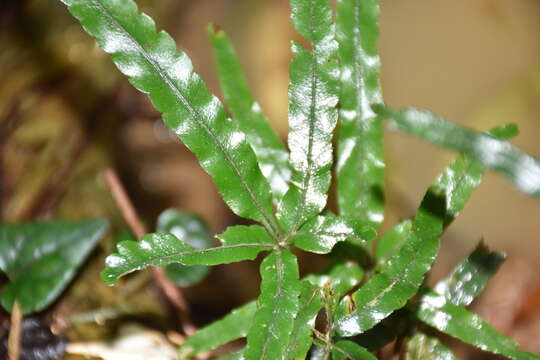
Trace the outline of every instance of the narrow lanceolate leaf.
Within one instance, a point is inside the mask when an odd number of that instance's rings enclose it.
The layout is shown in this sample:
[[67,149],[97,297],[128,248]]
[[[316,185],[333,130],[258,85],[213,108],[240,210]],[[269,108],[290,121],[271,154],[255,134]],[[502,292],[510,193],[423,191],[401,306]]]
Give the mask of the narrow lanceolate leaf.
[[[161,233],[170,233],[181,239],[186,243],[198,249],[208,248],[212,246],[212,238],[205,224],[198,216],[185,214],[175,209],[167,209],[160,214],[157,221],[156,230]],[[173,263],[166,266],[165,270],[168,277],[178,285],[185,287],[191,286],[203,280],[210,271],[210,267],[202,265],[185,265],[177,263]]]
[[294,26],[307,42],[311,43],[312,51],[308,50],[298,42],[294,42],[292,48],[294,59],[290,65],[289,108],[289,122],[290,130],[288,140],[290,151],[290,163],[292,167],[292,178],[290,186],[279,207],[278,216],[281,222],[287,230],[295,231],[307,220],[316,215],[325,207],[331,178],[332,156],[332,138],[337,119],[338,86],[337,43],[334,39],[334,31],[330,2],[326,0],[291,0],[292,20]]
[[377,360],[377,358],[367,350],[361,346],[351,341],[343,340],[333,344],[332,352],[332,358],[335,360]]
[[131,0],[61,0],[69,7],[69,11],[80,21],[86,31],[94,37],[102,49],[111,55],[112,59],[121,72],[128,76],[132,84],[141,91],[148,94],[155,107],[162,112],[166,125],[177,134],[190,150],[194,152],[202,166],[212,177],[214,182],[225,201],[234,212],[240,216],[261,222],[273,232],[277,232],[275,222],[272,217],[272,205],[270,188],[258,166],[256,158],[244,135],[233,122],[227,119],[222,106],[218,99],[209,93],[203,81],[192,69],[191,61],[185,53],[177,52],[173,39],[165,31],[157,32],[153,21],[149,16],[139,13],[136,4]]
[[215,265],[254,259],[262,251],[271,249],[274,245],[273,241],[262,226],[241,226],[229,227],[226,232],[217,236],[223,244],[218,247],[199,249],[193,247],[185,243],[172,234],[163,234],[157,233],[145,235],[140,242],[132,241],[124,241],[117,245],[117,253],[107,256],[106,265],[101,275],[102,279],[109,285],[115,284],[120,277],[128,273],[150,266],[164,266],[173,263],[181,263],[185,265]]
[[180,359],[189,358],[203,352],[209,351],[217,348],[232,341],[246,336],[252,322],[256,309],[256,303],[253,301],[236,309],[220,320],[216,321],[209,325],[199,330],[185,341],[179,349]]
[[322,254],[329,253],[337,242],[343,241],[350,239],[356,243],[367,248],[368,245],[367,240],[373,237],[374,231],[370,226],[366,225],[356,224],[342,217],[329,214],[314,217],[304,224],[292,238],[292,241],[295,246],[306,251]]
[[[447,227],[459,214],[464,207],[471,195],[473,190],[479,185],[483,177],[485,168],[482,164],[474,160],[467,156],[458,156],[438,179],[431,191],[440,192],[445,199],[446,205],[446,212],[444,226]],[[378,263],[383,263],[394,255],[408,238],[412,225],[410,220],[405,220],[386,233],[379,241],[377,245],[376,256]],[[501,139],[508,139],[517,135],[518,131],[516,125],[502,125],[491,130],[487,133]]]
[[408,341],[407,345],[406,360],[459,360],[450,350],[436,338],[422,333],[417,333]]
[[514,183],[517,188],[526,193],[536,196],[540,196],[540,160],[519,150],[507,142],[496,139],[491,136],[467,129],[426,111],[415,109],[406,109],[398,111],[393,111],[381,105],[377,105],[372,108],[379,114],[390,121],[395,127],[402,131],[417,135],[432,143],[465,153],[480,162],[485,166],[501,173]]
[[108,226],[107,220],[87,220],[76,222],[45,222],[10,224],[0,226],[0,270],[6,274],[9,280],[8,284],[2,287],[0,294],[0,301],[6,310],[11,311],[14,301],[18,302],[24,314],[43,310],[54,301],[70,282],[78,268],[103,236]]
[[[459,155],[437,180],[431,191],[436,193],[444,199],[446,203],[446,213],[444,221],[444,227],[449,226],[462,210],[469,199],[472,193],[480,184],[485,173],[485,166],[480,162],[466,155]],[[506,140],[517,135],[517,128],[513,125],[504,125],[493,129],[488,132],[491,136],[496,136]]]
[[442,225],[444,214],[442,203],[428,194],[424,200],[413,222],[413,231],[400,251],[381,267],[380,271],[350,297],[346,297],[341,303],[336,323],[337,333],[342,336],[353,336],[365,332],[387,317],[394,311],[404,306],[407,301],[416,293],[422,282],[425,274],[431,267],[436,255],[439,244],[439,238],[442,232]]
[[452,272],[448,278],[439,282],[435,287],[436,292],[445,296],[448,301],[458,306],[468,306],[474,299],[484,288],[493,275],[495,274],[506,258],[506,254],[501,252],[491,252],[482,241],[468,258],[457,266]]
[[323,298],[323,290],[319,287],[314,285],[305,279],[302,283],[302,289],[299,300],[301,308],[296,317],[294,323],[293,331],[291,333],[289,343],[286,352],[285,359],[304,360],[312,344],[312,334],[315,324],[316,317],[324,305]]
[[466,157],[458,156],[453,162],[429,189],[412,223],[411,231],[404,242],[402,247],[388,260],[377,267],[378,273],[353,295],[353,300],[345,298],[341,307],[342,315],[338,322],[338,333],[345,336],[352,336],[363,332],[369,329],[396,310],[402,307],[415,294],[422,283],[425,274],[431,267],[439,247],[439,240],[445,225],[449,224],[462,209],[472,192],[479,184],[484,173],[483,166]]
[[257,301],[257,311],[253,319],[253,324],[248,334],[246,347],[244,355],[247,360],[272,360],[285,359],[286,350],[294,324],[294,320],[299,309],[299,297],[301,289],[298,266],[296,258],[292,253],[284,250],[276,250],[266,257],[261,264],[260,268],[261,274],[261,293]]
[[276,199],[280,200],[287,190],[291,174],[288,163],[288,153],[283,144],[262,113],[259,105],[253,98],[242,70],[235,51],[229,40],[223,31],[215,31],[211,26],[209,30],[223,95],[233,115],[233,121],[236,121],[239,127],[247,136],[247,140],[255,152],[262,172],[268,181]]
[[417,316],[420,320],[437,329],[464,342],[477,347],[483,350],[502,355],[511,359],[518,360],[528,360],[532,359],[539,360],[540,356],[530,353],[518,351],[518,344],[505,336],[499,333],[488,324],[479,316],[453,304],[445,298],[445,296],[434,292],[430,292],[422,297],[420,308],[417,311]]
[[339,43],[339,54],[341,69],[341,86],[339,120],[339,136],[337,158],[337,196],[341,215],[370,221],[374,226],[382,222],[384,213],[383,187],[384,183],[383,127],[382,122],[371,109],[370,104],[382,101],[382,95],[379,80],[380,62],[377,52],[379,0],[339,0],[337,6],[337,36]]

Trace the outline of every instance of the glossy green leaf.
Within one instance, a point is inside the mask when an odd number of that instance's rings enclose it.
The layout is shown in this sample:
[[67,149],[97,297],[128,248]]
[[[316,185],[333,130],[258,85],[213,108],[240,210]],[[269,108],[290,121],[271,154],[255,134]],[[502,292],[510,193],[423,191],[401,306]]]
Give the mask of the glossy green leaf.
[[340,313],[337,320],[337,333],[342,336],[352,336],[367,331],[396,310],[404,306],[407,301],[416,293],[423,280],[425,274],[431,267],[436,255],[439,245],[439,237],[442,232],[442,224],[444,212],[429,207],[436,204],[438,200],[428,195],[424,200],[413,223],[413,231],[405,244],[400,251],[381,267],[380,272],[375,275],[363,286],[350,297],[345,297],[340,306]]
[[322,289],[305,280],[302,283],[302,289],[299,302],[301,307],[294,321],[294,326],[290,336],[286,354],[284,358],[287,359],[304,360],[312,344],[312,331],[315,325],[315,321],[318,314],[324,305]]
[[279,206],[278,217],[280,221],[287,230],[294,232],[306,221],[321,212],[326,205],[327,193],[331,179],[333,131],[337,122],[338,84],[339,68],[337,62],[337,43],[334,38],[334,29],[330,4],[328,0],[291,0],[292,22],[297,30],[312,47],[312,52],[297,42],[293,43],[292,49],[294,58],[290,66],[289,107],[289,124],[290,130],[288,138],[292,176],[290,187]]
[[285,250],[275,250],[266,257],[260,265],[261,278],[261,293],[257,301],[257,311],[254,317],[252,326],[248,333],[247,344],[244,355],[247,360],[273,360],[284,359],[285,353],[294,324],[294,320],[299,309],[299,297],[301,289],[297,259],[293,254]]
[[445,225],[449,224],[462,209],[472,192],[479,184],[485,171],[482,165],[463,156],[458,156],[430,188],[424,198],[415,218],[412,223],[411,230],[399,250],[385,262],[378,266],[378,273],[353,295],[352,300],[345,298],[342,307],[342,317],[339,321],[338,333],[345,336],[352,336],[366,331],[397,309],[401,308],[418,290],[426,273],[431,267],[439,247],[439,240]]
[[210,267],[202,265],[183,265],[179,263],[173,263],[166,266],[165,271],[167,277],[179,286],[183,287],[187,287],[195,285],[199,283],[204,280],[211,270]]
[[107,256],[106,265],[101,274],[103,281],[110,285],[115,284],[120,277],[128,273],[150,266],[164,266],[173,263],[181,263],[187,265],[215,265],[254,259],[262,251],[272,249],[274,245],[273,241],[262,226],[241,226],[229,227],[223,234],[216,236],[222,242],[222,246],[203,249],[197,249],[185,243],[172,234],[163,234],[157,233],[145,235],[140,242],[130,241],[121,242],[117,246],[118,253]]
[[465,128],[446,120],[427,111],[415,109],[406,109],[398,111],[393,111],[382,105],[377,105],[372,108],[381,116],[386,117],[398,130],[417,135],[432,143],[454,150],[461,151],[484,165],[501,173],[513,182],[517,188],[526,193],[536,196],[540,196],[540,160],[517,149],[507,142],[499,140],[491,136]]
[[351,341],[345,340],[341,340],[334,344],[333,343],[332,354],[333,360],[377,360],[377,358],[367,350],[359,345]]
[[237,122],[240,129],[246,134],[247,138],[257,157],[262,172],[269,182],[276,199],[281,199],[288,189],[288,184],[291,174],[288,163],[288,153],[283,144],[262,113],[259,105],[254,99],[248,87],[247,81],[243,73],[234,48],[223,31],[216,31],[210,26],[209,31],[222,90],[225,99],[233,115],[233,121]]
[[339,42],[339,54],[341,69],[341,86],[339,120],[339,137],[337,155],[337,197],[341,215],[368,221],[374,226],[382,222],[384,215],[384,200],[383,196],[384,178],[383,123],[370,108],[370,104],[383,101],[379,80],[380,62],[377,52],[379,5],[379,0],[339,0],[337,6],[337,38]]
[[378,263],[382,264],[383,263],[396,254],[403,245],[406,240],[409,236],[412,228],[412,221],[407,219],[392,228],[383,235],[378,241],[375,253],[375,257]]
[[330,253],[336,243],[350,239],[356,243],[367,248],[369,243],[366,241],[374,236],[374,231],[371,227],[366,225],[356,224],[342,217],[337,216],[330,214],[315,217],[306,222],[292,237],[292,241],[295,246],[306,251],[322,254]]
[[416,333],[407,343],[406,360],[458,360],[458,358],[443,344],[436,338],[422,333]]
[[[444,198],[446,202],[446,212],[444,222],[444,227],[449,226],[462,210],[469,199],[473,191],[478,187],[482,180],[485,173],[485,169],[484,165],[466,155],[458,155],[449,167],[444,171],[430,191],[438,194]],[[488,132],[492,136],[498,136],[504,139],[511,138],[517,134],[517,128],[513,125],[504,125],[493,129]]]
[[43,310],[55,300],[70,282],[78,268],[105,233],[108,227],[108,220],[87,220],[76,222],[44,222],[12,224],[0,226],[0,268],[7,276],[10,282],[1,289],[0,298],[2,305],[6,310],[11,311],[14,301],[18,302],[24,315],[25,314]]
[[175,209],[167,209],[160,214],[157,220],[156,229],[158,233],[170,233],[180,239],[187,244],[195,248],[200,249],[208,248],[213,245],[213,240],[206,225],[202,219],[198,216],[185,214]]
[[234,310],[223,318],[199,330],[185,341],[179,349],[179,354],[181,359],[192,357],[200,353],[215,349],[232,341],[246,336],[251,325],[256,309],[256,302],[252,301]]
[[491,252],[482,241],[466,260],[459,264],[446,279],[439,282],[435,288],[436,292],[443,295],[451,302],[455,305],[462,306],[468,306],[474,299],[484,288],[493,275],[495,274],[506,258],[506,254],[501,252]]
[[235,123],[227,119],[222,106],[218,99],[209,93],[202,79],[193,71],[191,62],[185,53],[177,51],[173,40],[166,32],[156,32],[155,24],[149,16],[139,13],[136,4],[131,0],[61,0],[69,7],[69,11],[80,21],[86,31],[94,37],[101,48],[109,54],[119,70],[129,77],[131,83],[139,90],[148,94],[154,105],[162,113],[166,125],[179,136],[185,145],[194,152],[203,168],[209,173],[225,201],[234,212],[240,216],[262,222],[276,237],[278,232],[272,213],[272,204],[270,187],[259,169],[255,156],[244,135],[237,127]]
[[466,310],[462,307],[453,304],[445,298],[445,296],[434,292],[430,292],[422,297],[420,306],[417,312],[417,316],[420,320],[437,329],[464,342],[477,347],[483,350],[502,355],[515,360],[529,360],[533,359],[538,360],[540,356],[530,353],[518,351],[518,344],[495,330],[479,316]]
[[[212,247],[212,238],[205,224],[198,216],[192,215],[186,215],[175,209],[167,209],[159,215],[156,228],[157,232],[164,233],[170,233],[181,239],[186,243],[197,249],[202,249]],[[165,270],[168,277],[180,286],[185,287],[191,286],[203,280],[210,271],[209,266],[199,265],[183,265],[179,263],[174,263],[166,266]]]
[[[478,187],[483,177],[485,168],[482,164],[466,156],[458,156],[438,179],[432,190],[443,194],[446,200],[446,212],[444,226],[447,227],[459,214],[464,207],[471,195],[473,190]],[[412,225],[410,220],[406,220],[401,223],[390,230],[380,239],[377,245],[376,256],[378,262],[382,263],[396,253],[406,240]],[[488,132],[491,136],[495,136],[501,139],[508,139],[518,134],[516,125],[504,125],[493,129]]]

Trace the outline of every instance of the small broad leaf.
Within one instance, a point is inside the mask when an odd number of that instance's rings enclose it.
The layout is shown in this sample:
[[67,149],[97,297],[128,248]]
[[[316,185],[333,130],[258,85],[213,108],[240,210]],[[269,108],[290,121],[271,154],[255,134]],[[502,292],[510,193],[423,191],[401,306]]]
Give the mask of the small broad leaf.
[[157,233],[145,235],[140,242],[130,241],[121,242],[117,246],[118,253],[109,255],[106,260],[106,265],[101,274],[103,281],[110,285],[115,284],[120,277],[128,273],[150,266],[164,266],[173,263],[181,263],[187,265],[215,265],[254,259],[260,251],[271,250],[274,245],[273,241],[263,227],[254,225],[252,226],[240,226],[230,227],[222,234],[217,236],[222,242],[222,246],[203,249],[197,249],[185,243],[180,239],[171,234],[161,234]]
[[367,240],[374,237],[374,230],[369,226],[359,224],[355,224],[342,217],[337,216],[330,214],[322,216],[316,216],[305,223],[292,238],[292,241],[295,246],[303,250],[320,254],[326,254],[330,252],[336,243],[350,239],[359,244],[367,248],[368,245]]
[[337,43],[334,39],[334,27],[332,21],[332,11],[328,0],[291,0],[292,24],[312,47],[312,52],[297,42],[293,43],[292,49],[294,58],[290,66],[289,107],[289,125],[290,129],[288,140],[290,151],[290,163],[292,167],[292,178],[290,186],[278,209],[278,217],[285,229],[294,232],[307,220],[316,215],[325,207],[331,178],[332,156],[332,139],[337,120],[338,84],[339,68],[337,64]]
[[401,131],[417,135],[432,143],[454,150],[461,151],[481,163],[486,167],[491,168],[501,173],[514,183],[517,188],[525,193],[540,197],[540,160],[517,149],[507,142],[499,140],[491,136],[465,128],[446,120],[427,111],[415,109],[406,109],[398,111],[393,111],[382,105],[377,105],[372,108],[380,115],[386,118]]
[[403,221],[389,230],[381,237],[377,243],[375,254],[378,263],[383,263],[396,254],[403,245],[406,240],[409,236],[412,228],[412,223],[409,219]]
[[[198,216],[182,214],[181,212],[175,209],[167,209],[159,215],[156,228],[157,232],[164,233],[170,233],[181,239],[186,243],[197,249],[202,249],[212,247],[212,238],[205,224]],[[211,269],[207,266],[201,265],[183,265],[178,263],[174,263],[166,266],[165,270],[168,277],[178,285],[184,287],[192,286],[204,279]]]
[[422,333],[416,333],[407,343],[406,360],[458,360],[458,358],[443,344],[436,338]]
[[384,201],[383,197],[384,177],[383,128],[382,120],[377,117],[370,107],[371,103],[381,102],[382,96],[379,79],[380,63],[377,50],[379,7],[378,0],[339,0],[337,6],[337,27],[336,32],[339,43],[339,54],[341,69],[341,86],[339,120],[339,136],[337,154],[337,197],[341,215],[368,221],[375,226],[382,222],[384,214]]
[[264,259],[260,266],[261,278],[261,293],[257,301],[257,310],[253,320],[253,324],[248,334],[246,347],[244,355],[247,360],[270,360],[285,359],[285,353],[294,324],[294,320],[299,309],[299,297],[301,289],[297,259],[293,254],[285,250],[275,250]]
[[237,121],[239,128],[247,135],[247,140],[255,152],[262,172],[267,179],[272,189],[275,198],[280,200],[287,190],[291,174],[288,163],[288,153],[283,144],[262,113],[259,104],[253,99],[233,46],[223,31],[216,31],[210,26],[209,31],[222,90],[226,101],[233,115],[233,121]]
[[189,358],[203,352],[209,351],[237,339],[247,336],[248,330],[251,326],[256,309],[256,302],[252,301],[234,310],[223,318],[199,330],[185,341],[179,349],[180,359]]
[[212,238],[204,221],[199,216],[184,214],[175,209],[167,209],[160,214],[157,220],[156,228],[157,232],[164,233],[170,233],[180,239],[187,244],[198,249],[202,249],[210,247],[213,243]]
[[484,288],[493,275],[495,274],[506,258],[506,254],[501,252],[491,252],[482,241],[468,258],[458,265],[446,279],[439,282],[435,287],[436,292],[445,296],[449,301],[458,306],[468,306],[474,299]]
[[420,320],[444,333],[483,350],[502,355],[515,360],[539,360],[540,356],[530,353],[518,351],[518,344],[495,330],[479,316],[451,303],[444,295],[432,291],[422,297],[420,306],[417,311],[416,315]]
[[70,13],[79,20],[87,32],[94,37],[101,48],[110,55],[119,70],[129,77],[131,83],[143,93],[147,93],[157,109],[162,112],[165,123],[197,157],[202,167],[209,173],[225,201],[234,212],[240,216],[262,222],[276,238],[278,231],[272,212],[272,203],[270,187],[260,170],[254,153],[235,123],[227,119],[223,107],[217,98],[209,93],[202,79],[193,71],[191,61],[185,53],[177,51],[173,40],[165,31],[157,32],[153,21],[149,16],[139,13],[136,4],[131,0],[61,0],[68,6]]
[[210,271],[210,267],[202,265],[183,265],[179,263],[173,263],[166,266],[165,271],[166,276],[179,286],[183,287],[187,287],[195,285],[199,283],[204,280]]
[[108,227],[108,220],[88,220],[76,222],[44,222],[12,224],[0,226],[0,269],[9,277],[10,283],[4,286],[0,293],[1,305],[10,312],[15,301],[21,306],[22,313],[26,314],[43,310],[55,300],[72,279],[77,269],[103,236]]
[[334,344],[332,348],[332,358],[335,360],[377,360],[377,358],[367,350],[359,345],[351,341],[345,340],[341,340]]

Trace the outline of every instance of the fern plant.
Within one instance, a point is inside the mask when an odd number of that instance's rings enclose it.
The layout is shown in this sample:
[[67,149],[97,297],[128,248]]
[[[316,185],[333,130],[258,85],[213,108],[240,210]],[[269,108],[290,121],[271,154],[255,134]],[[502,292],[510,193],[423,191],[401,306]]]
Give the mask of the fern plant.
[[[232,119],[218,99],[211,95],[184,52],[179,52],[169,34],[156,31],[152,18],[139,12],[133,0],[62,0],[135,87],[148,95],[156,108],[163,113],[165,123],[197,157],[229,207],[239,216],[254,221],[258,225],[234,226],[217,236],[222,246],[201,249],[193,247],[170,233],[150,233],[138,242],[126,241],[118,244],[117,253],[108,256],[102,278],[111,286],[123,275],[152,265],[163,266],[174,263],[208,266],[255,259],[262,252],[260,298],[231,312],[224,318],[198,331],[178,349],[182,358],[189,358],[247,336],[246,348],[223,358],[270,359],[376,359],[372,352],[399,336],[405,345],[404,353],[407,359],[456,358],[438,339],[435,329],[481,349],[515,359],[540,359],[537,355],[520,351],[517,344],[499,333],[478,316],[464,309],[485,285],[505,257],[500,253],[491,253],[482,244],[449,277],[430,290],[423,282],[437,255],[441,234],[459,213],[473,191],[479,184],[487,167],[503,173],[524,193],[540,196],[540,162],[505,141],[518,133],[515,126],[507,125],[483,134],[454,124],[423,110],[409,109],[395,111],[382,104],[377,49],[379,7],[377,0],[338,0],[335,15],[329,0],[290,0],[292,24],[308,45],[292,42],[294,58],[290,66],[288,150],[273,131],[249,91],[231,43],[223,32],[209,29],[223,91]],[[377,229],[384,216],[383,185],[384,181],[383,122],[386,118],[391,126],[461,153],[427,191],[414,218],[401,223],[380,237],[373,252]],[[338,261],[325,272],[299,278],[299,266],[293,248],[322,255],[332,253]],[[334,164],[338,209],[334,214],[326,206]],[[336,165],[332,139],[337,127]],[[354,256],[346,257],[342,254],[363,254],[364,260]],[[343,252],[333,250],[339,242]]]

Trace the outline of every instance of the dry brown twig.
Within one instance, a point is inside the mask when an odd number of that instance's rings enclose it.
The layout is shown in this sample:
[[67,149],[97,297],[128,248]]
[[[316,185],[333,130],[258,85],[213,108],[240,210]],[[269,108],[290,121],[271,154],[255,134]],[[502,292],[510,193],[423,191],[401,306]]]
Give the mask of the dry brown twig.
[[[104,173],[105,182],[111,193],[126,222],[131,230],[138,239],[141,239],[147,232],[142,223],[116,172],[112,169],[107,169]],[[176,286],[173,282],[169,280],[161,267],[151,266],[151,273],[157,285],[163,294],[177,309],[179,313],[179,319],[183,332],[189,336],[195,332],[196,328],[191,321],[190,314],[190,310],[188,304],[183,295],[180,288]]]
[[20,349],[21,343],[22,317],[22,313],[19,305],[16,300],[12,309],[11,318],[10,331],[8,341],[8,360],[19,360]]

